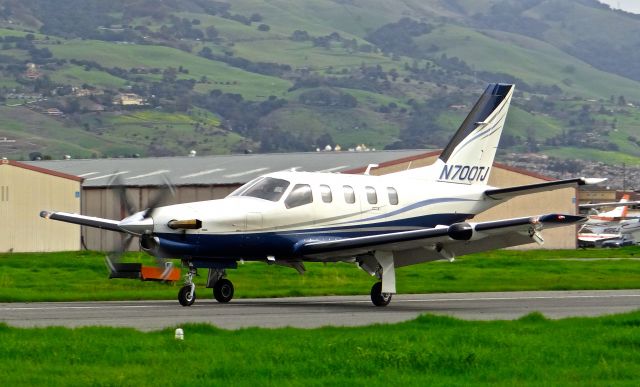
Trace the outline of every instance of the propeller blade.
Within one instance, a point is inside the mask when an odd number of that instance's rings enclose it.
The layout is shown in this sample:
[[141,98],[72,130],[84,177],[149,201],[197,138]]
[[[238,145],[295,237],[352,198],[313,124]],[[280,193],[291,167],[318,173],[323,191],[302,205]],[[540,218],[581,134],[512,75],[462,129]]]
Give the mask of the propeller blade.
[[117,250],[109,253],[105,257],[105,264],[110,273],[109,278],[139,278],[141,265],[134,263],[122,263],[120,262],[123,255],[127,249],[134,236],[129,234],[123,238],[122,243]]
[[165,175],[162,175],[163,183],[161,187],[160,191],[150,202],[148,207],[145,211],[143,215],[144,218],[152,217],[155,211],[159,205],[165,201],[169,196],[174,197],[176,193],[176,191],[174,187]]
[[136,212],[136,208],[130,200],[126,192],[126,188],[120,173],[114,173],[114,176],[109,180],[108,186],[116,191],[120,199],[120,204],[124,205],[127,215],[130,215]]

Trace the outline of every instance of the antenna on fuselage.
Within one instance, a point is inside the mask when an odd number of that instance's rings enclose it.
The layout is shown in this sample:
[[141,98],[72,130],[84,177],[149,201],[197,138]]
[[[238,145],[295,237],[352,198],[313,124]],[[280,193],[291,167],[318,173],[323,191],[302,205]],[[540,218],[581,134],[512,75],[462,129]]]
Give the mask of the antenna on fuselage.
[[380,166],[377,164],[369,164],[366,169],[364,173],[364,175],[370,175],[370,172],[372,168],[376,168]]

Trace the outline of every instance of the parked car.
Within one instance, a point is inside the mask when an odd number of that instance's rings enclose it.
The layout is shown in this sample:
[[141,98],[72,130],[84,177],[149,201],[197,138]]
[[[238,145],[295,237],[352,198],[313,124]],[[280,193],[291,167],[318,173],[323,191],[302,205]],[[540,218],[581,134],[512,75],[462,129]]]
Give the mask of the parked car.
[[629,246],[634,244],[634,241],[629,239],[613,239],[602,242],[602,247],[605,248],[617,248],[625,246]]

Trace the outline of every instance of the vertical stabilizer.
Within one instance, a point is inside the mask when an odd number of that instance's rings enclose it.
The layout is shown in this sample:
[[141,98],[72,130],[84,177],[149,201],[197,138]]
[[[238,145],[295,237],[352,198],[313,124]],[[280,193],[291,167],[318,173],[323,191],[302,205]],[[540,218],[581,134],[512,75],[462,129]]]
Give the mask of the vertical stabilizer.
[[407,177],[424,178],[432,180],[462,184],[487,184],[495,155],[510,104],[514,89],[514,85],[508,84],[490,84],[478,100],[436,162],[431,166],[400,172]]
[[[600,213],[599,212],[598,217],[614,218],[623,218],[627,216],[628,209],[627,205],[616,206],[613,210],[606,212]],[[620,203],[622,204],[628,202],[630,197],[627,193],[621,198]]]

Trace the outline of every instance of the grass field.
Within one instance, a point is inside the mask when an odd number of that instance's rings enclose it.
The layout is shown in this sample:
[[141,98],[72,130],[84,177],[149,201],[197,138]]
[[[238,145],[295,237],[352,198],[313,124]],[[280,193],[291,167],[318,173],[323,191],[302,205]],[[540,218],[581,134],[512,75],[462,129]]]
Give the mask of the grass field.
[[[441,261],[397,269],[398,293],[468,292],[485,291],[547,290],[610,289],[640,288],[640,260],[632,258],[640,258],[640,246],[613,250],[498,251],[461,257],[452,263]],[[72,252],[39,254],[0,254],[0,302],[23,301],[120,300],[155,299],[175,299],[181,283],[165,284],[118,279],[107,280],[108,273],[103,261],[103,254],[94,252]],[[302,277],[293,269],[262,263],[247,263],[227,272],[236,287],[235,298],[338,295],[368,294],[374,279],[351,264],[306,264],[307,271]],[[204,287],[207,271],[202,271],[196,279],[198,298],[212,298],[212,291]],[[126,261],[154,262],[146,254],[130,254]],[[618,260],[598,259],[612,257],[622,258]]]
[[28,385],[57,386],[115,385],[122,386],[156,385],[171,386],[219,385],[250,386],[260,385],[299,386],[478,385],[506,386],[573,385],[601,386],[605,385],[636,386],[640,372],[640,312],[597,318],[578,318],[550,321],[535,312],[516,321],[473,322],[426,315],[406,323],[349,328],[293,329],[248,329],[225,331],[206,325],[185,325],[185,341],[175,341],[172,328],[147,334],[130,329],[102,328],[65,328],[19,329],[0,324],[0,381],[5,386]]
[[[530,84],[558,85],[569,94],[598,97],[606,95],[624,95],[634,99],[640,98],[638,83],[619,76],[600,71],[547,43],[510,33],[490,31],[477,31],[473,29],[451,25],[445,25],[415,40],[423,47],[428,47],[434,44],[449,56],[455,56],[474,66],[478,70],[511,74]],[[566,72],[567,66],[572,66],[572,72]]]
[[340,144],[343,148],[364,143],[370,147],[375,147],[382,150],[385,145],[391,143],[397,136],[400,127],[392,118],[370,110],[357,108],[353,109],[329,108],[311,108],[298,104],[274,111],[265,121],[277,126],[283,130],[294,133],[304,133],[310,135],[314,139],[325,133],[330,134],[335,143],[330,145]]
[[291,82],[274,77],[270,77],[241,70],[222,63],[205,59],[196,55],[168,47],[127,44],[111,44],[99,41],[83,40],[69,40],[60,45],[49,46],[56,58],[69,59],[79,59],[95,61],[106,67],[119,67],[123,68],[144,67],[149,68],[160,67],[164,69],[170,67],[178,68],[181,66],[189,71],[187,78],[198,80],[205,75],[213,83],[205,85],[197,84],[197,90],[201,92],[214,89],[242,94],[244,98],[250,100],[263,99],[271,95],[282,96],[286,90],[291,86]]

